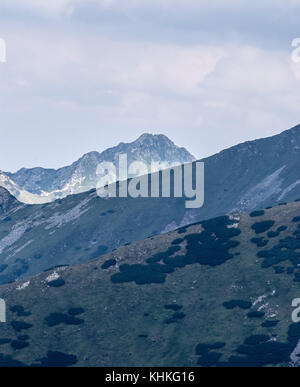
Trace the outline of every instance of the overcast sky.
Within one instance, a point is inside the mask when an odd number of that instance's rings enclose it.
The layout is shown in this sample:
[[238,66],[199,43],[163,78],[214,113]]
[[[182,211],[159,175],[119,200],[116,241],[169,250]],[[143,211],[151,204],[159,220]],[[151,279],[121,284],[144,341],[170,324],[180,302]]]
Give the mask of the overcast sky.
[[0,169],[10,171],[32,166],[57,167],[69,164],[88,151],[96,150],[101,151],[120,142],[132,141],[144,132],[167,134],[179,146],[184,146],[198,158],[210,155],[237,143],[278,133],[300,123],[300,64],[291,60],[292,40],[300,36],[300,0],[36,0],[0,0],[0,38],[5,39],[7,47],[7,63],[0,63]]

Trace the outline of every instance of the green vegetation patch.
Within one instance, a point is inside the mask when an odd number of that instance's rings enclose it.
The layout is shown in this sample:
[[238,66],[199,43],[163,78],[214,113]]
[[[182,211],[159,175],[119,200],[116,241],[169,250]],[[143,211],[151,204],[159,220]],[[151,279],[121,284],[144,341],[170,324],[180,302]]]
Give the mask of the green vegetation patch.
[[250,312],[247,314],[248,318],[260,318],[264,317],[265,313],[261,311],[254,311]]
[[103,270],[104,268],[104,270],[116,265],[117,261],[114,259],[110,259],[106,261],[105,261],[101,267]]
[[275,327],[279,322],[279,320],[266,320],[268,321],[264,321],[261,325],[263,327],[269,328],[270,327]]
[[26,330],[32,327],[33,325],[24,321],[13,321],[12,320],[11,325],[16,332],[21,332],[22,330]]
[[234,299],[223,303],[223,306],[227,309],[233,309],[237,307],[241,308],[242,309],[250,309],[252,305],[253,304],[249,301],[247,301],[236,299]]
[[256,217],[261,216],[265,214],[265,211],[263,210],[257,210],[250,213],[251,218],[252,217]]
[[0,338],[0,345],[2,345],[10,343],[12,340],[7,338]]
[[40,366],[45,367],[65,367],[73,365],[77,363],[77,356],[63,353],[62,352],[54,351],[49,351],[48,350],[47,357],[40,359],[39,358],[40,364]]
[[10,311],[17,314],[18,317],[22,317],[31,315],[31,312],[27,311],[26,311],[24,307],[20,305],[15,305],[11,307],[10,306]]
[[73,307],[75,308],[71,308],[68,310],[68,314],[75,316],[76,315],[80,315],[84,313],[85,312],[84,308],[80,307]]
[[255,238],[252,238],[250,241],[255,244],[256,244],[257,247],[263,247],[267,245],[269,241],[268,240],[263,238],[264,237],[259,237]]
[[165,320],[164,322],[167,324],[175,323],[179,321],[180,320],[181,320],[187,316],[185,314],[180,312],[175,312],[177,313],[174,313],[172,317]]
[[[166,278],[166,274],[172,273],[177,268],[185,267],[186,265],[197,264],[213,266],[218,266],[233,258],[233,254],[229,253],[229,249],[239,246],[239,242],[235,240],[230,239],[238,235],[242,232],[237,228],[227,226],[231,226],[237,221],[231,220],[228,216],[224,216],[210,220],[201,222],[201,224],[204,230],[198,234],[188,234],[184,239],[187,243],[185,255],[180,255],[172,256],[175,252],[180,250],[179,246],[170,246],[167,251],[156,254],[152,257],[146,260],[147,265],[139,264],[130,265],[126,264],[120,266],[119,272],[111,276],[111,281],[115,283],[135,282],[140,285],[154,283],[163,283]],[[160,260],[163,260],[163,264],[159,264]]]
[[65,281],[61,278],[58,278],[58,279],[48,282],[47,285],[51,287],[60,287],[65,285]]
[[71,325],[80,325],[84,323],[84,320],[70,315],[57,312],[54,312],[47,316],[45,319],[49,327],[57,326],[58,325],[62,323],[64,324]]
[[271,228],[276,223],[272,220],[267,220],[265,221],[257,222],[252,225],[251,227],[255,232],[257,234],[263,233]]
[[13,340],[10,345],[14,348],[14,349],[19,350],[23,349],[29,346],[29,343],[25,341],[19,340]]

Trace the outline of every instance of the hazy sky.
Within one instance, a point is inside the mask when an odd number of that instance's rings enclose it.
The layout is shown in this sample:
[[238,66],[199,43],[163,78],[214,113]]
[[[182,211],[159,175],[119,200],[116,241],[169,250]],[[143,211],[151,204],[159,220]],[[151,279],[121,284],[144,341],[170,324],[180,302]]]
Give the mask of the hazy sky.
[[32,166],[59,167],[70,163],[88,151],[96,150],[101,151],[122,141],[132,141],[143,132],[164,133],[179,145],[184,146],[199,158],[246,140],[272,135],[300,123],[300,64],[291,60],[292,40],[300,36],[300,0],[0,0],[0,37],[7,41],[7,63],[0,63],[0,136],[1,142],[0,169],[9,171]]

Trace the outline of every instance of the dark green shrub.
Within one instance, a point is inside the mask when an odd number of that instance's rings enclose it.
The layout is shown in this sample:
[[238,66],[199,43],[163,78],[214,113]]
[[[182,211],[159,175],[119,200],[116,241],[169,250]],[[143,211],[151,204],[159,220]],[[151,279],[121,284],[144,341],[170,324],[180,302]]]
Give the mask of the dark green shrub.
[[251,312],[250,312],[247,314],[248,318],[260,318],[264,316],[265,314],[264,312],[260,311],[253,311]]
[[19,305],[15,305],[11,307],[10,306],[10,311],[14,313],[17,313],[18,317],[28,316],[31,315],[31,312],[27,311],[25,311],[24,307]]
[[1,273],[5,270],[7,270],[5,269],[9,266],[6,264],[1,264],[0,267],[0,273]]
[[78,307],[73,307],[75,308],[70,308],[68,311],[69,314],[72,315],[79,315],[84,313],[85,312],[84,308]]
[[280,233],[281,232],[275,231],[269,231],[267,234],[268,237],[271,238],[277,237]]
[[225,344],[224,342],[217,342],[213,344],[201,343],[196,346],[196,355],[197,355],[201,356],[198,358],[197,364],[204,367],[207,366],[219,366],[220,364],[219,360],[222,355],[222,354],[217,352],[211,351],[211,350],[224,348]]
[[263,210],[257,210],[250,213],[251,218],[252,217],[256,217],[264,215],[265,211]]
[[150,265],[146,266],[147,265],[139,265],[137,264],[133,265],[129,265],[125,264],[120,266],[120,272],[115,274],[111,276],[111,281],[115,283],[133,282],[133,281],[140,285],[154,283],[163,283],[165,280],[166,274],[152,269]]
[[27,335],[21,335],[17,337],[17,339],[22,341],[26,341],[31,338]]
[[265,239],[262,237],[258,237],[256,238],[252,238],[250,241],[255,244],[256,244],[257,247],[263,247],[267,245],[269,241]]
[[38,260],[42,258],[43,256],[43,254],[41,253],[35,253],[33,256],[34,259]]
[[273,268],[276,274],[284,273],[285,269],[283,266],[273,266]]
[[115,266],[117,262],[115,259],[110,259],[106,261],[105,261],[101,267],[103,269],[107,269],[111,267],[111,266]]
[[286,270],[287,274],[293,274],[294,271],[294,267],[288,267]]
[[276,326],[279,322],[279,320],[266,320],[268,321],[264,321],[261,325],[263,327],[272,327]]
[[61,278],[58,278],[58,279],[48,282],[47,285],[51,287],[60,287],[65,285],[65,281]]
[[7,338],[0,338],[0,345],[2,345],[10,343],[12,340]]
[[18,350],[23,349],[29,346],[29,343],[25,341],[19,340],[13,340],[10,345],[15,349]]
[[247,301],[236,299],[234,299],[223,303],[223,306],[227,309],[232,309],[238,307],[242,309],[250,309],[252,305],[253,304],[249,301]]
[[172,317],[168,319],[167,318],[164,322],[167,324],[176,323],[177,321],[182,319],[185,318],[186,315],[184,313],[176,312],[178,313],[174,313]]
[[186,233],[187,231],[187,227],[183,227],[177,230],[178,234]]
[[182,249],[178,246],[170,246],[167,251],[159,253],[156,254],[146,260],[147,263],[156,263],[171,256],[176,252],[181,250]]
[[217,352],[208,352],[207,354],[200,356],[197,362],[197,364],[203,367],[207,367],[218,366],[220,357],[222,356],[222,354]]
[[283,225],[277,228],[277,232],[279,232],[279,233],[286,230],[287,228],[287,226]]
[[0,354],[0,367],[20,367],[25,367],[27,366],[23,363],[19,361],[14,359],[10,356],[5,356],[7,355]]
[[267,220],[265,221],[257,222],[252,225],[251,227],[256,233],[257,234],[263,233],[264,232],[271,228],[276,223],[272,220]]
[[176,245],[181,243],[185,240],[182,238],[176,238],[178,239],[174,239],[172,242],[172,245]]
[[166,310],[167,309],[170,310],[177,311],[183,308],[182,307],[181,305],[173,304],[168,304],[164,306]]
[[[201,222],[204,231],[198,234],[189,234],[184,238],[187,242],[186,250],[186,255],[178,255],[171,257],[175,252],[180,250],[180,246],[170,246],[166,252],[156,254],[152,257],[146,260],[147,265],[122,265],[119,272],[111,276],[111,281],[115,283],[121,283],[134,281],[138,284],[160,283],[165,282],[166,274],[171,273],[177,268],[181,268],[194,263],[212,266],[216,266],[221,264],[234,257],[234,254],[229,253],[229,249],[239,246],[239,241],[230,239],[242,233],[239,229],[232,227],[227,227],[237,222],[230,220],[228,216],[224,216],[212,220]],[[164,264],[158,264],[162,259]]]
[[41,364],[39,364],[43,367],[65,367],[73,365],[77,363],[77,357],[74,355],[66,354],[61,352],[53,351],[49,351],[46,358],[44,358],[40,359]]
[[219,349],[223,348],[226,344],[223,342],[217,342],[213,344],[205,343],[199,343],[196,347],[196,355],[202,355],[206,353],[210,350],[215,349]]
[[80,325],[84,323],[84,320],[82,319],[77,318],[70,315],[65,314],[57,312],[53,313],[52,313],[45,318],[45,320],[50,328],[51,327],[58,325],[62,323],[69,325]]
[[244,343],[248,345],[256,345],[265,342],[269,340],[269,336],[267,335],[263,335],[264,334],[260,335],[254,335],[250,336],[245,339]]
[[32,327],[32,324],[28,323],[24,321],[13,321],[12,320],[11,325],[16,332],[21,332],[22,330],[26,330]]

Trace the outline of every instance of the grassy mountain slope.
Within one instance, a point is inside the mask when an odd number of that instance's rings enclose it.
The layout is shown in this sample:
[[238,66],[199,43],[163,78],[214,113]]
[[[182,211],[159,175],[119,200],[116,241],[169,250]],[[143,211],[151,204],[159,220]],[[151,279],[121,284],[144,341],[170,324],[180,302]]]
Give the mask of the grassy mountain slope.
[[192,225],[121,248],[90,262],[70,268],[64,267],[52,269],[26,281],[0,286],[0,296],[7,301],[7,323],[1,324],[0,351],[0,363],[5,364],[47,365],[134,366],[199,366],[209,365],[226,366],[239,365],[254,366],[296,364],[298,360],[300,333],[300,325],[291,322],[292,300],[300,295],[299,281],[300,275],[300,202],[296,202],[249,214],[219,218]]
[[24,276],[32,276],[50,267],[60,264],[76,264],[87,261],[132,241],[141,240],[151,235],[158,234],[168,227],[174,228],[184,219],[185,209],[183,199],[111,199],[105,200],[98,197],[95,191],[76,195],[44,205],[22,205],[0,216],[0,283],[6,283]]
[[39,204],[43,202],[48,202],[73,194],[85,192],[96,187],[99,177],[96,173],[98,164],[102,162],[113,162],[117,169],[119,164],[119,154],[127,154],[129,164],[136,160],[146,162],[149,167],[153,161],[161,167],[157,169],[163,169],[163,165],[171,166],[175,163],[180,164],[191,162],[196,159],[184,148],[177,147],[168,137],[161,135],[154,135],[145,133],[136,140],[130,143],[121,143],[117,146],[107,149],[101,153],[95,152],[87,153],[71,165],[57,170],[52,169],[36,168],[29,169],[23,168],[15,173],[9,173],[3,174],[3,180],[6,174],[5,187],[11,190],[13,183],[15,184],[13,193],[20,201],[24,200],[25,203]]

